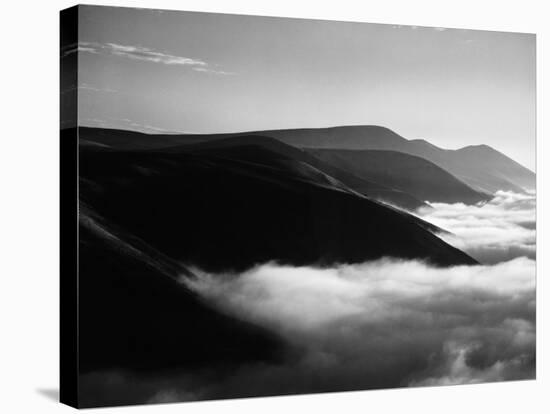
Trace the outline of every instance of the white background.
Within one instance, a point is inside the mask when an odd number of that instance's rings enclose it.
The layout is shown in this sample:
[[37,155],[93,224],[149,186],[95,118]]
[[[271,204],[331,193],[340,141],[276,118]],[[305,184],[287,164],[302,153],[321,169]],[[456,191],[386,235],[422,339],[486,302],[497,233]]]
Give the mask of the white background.
[[[40,1],[7,1],[2,4],[0,97],[2,119],[0,157],[0,413],[38,413],[68,412],[73,409],[57,403],[58,377],[58,268],[59,260],[58,237],[59,215],[58,124],[59,91],[58,42],[58,11],[75,3],[60,0]],[[103,413],[117,412],[164,413],[180,412],[193,413],[237,412],[242,413],[318,412],[381,412],[462,413],[466,412],[537,413],[548,412],[546,393],[550,392],[550,371],[545,351],[548,347],[548,329],[543,329],[548,320],[548,285],[543,280],[548,261],[545,257],[548,223],[542,213],[548,205],[548,197],[542,184],[548,177],[548,167],[543,164],[548,152],[543,125],[549,116],[542,117],[549,97],[548,80],[543,78],[549,64],[550,26],[544,1],[436,0],[334,1],[325,3],[302,0],[189,0],[179,1],[160,0],[156,1],[110,1],[109,5],[144,7],[387,23],[526,32],[537,32],[538,86],[538,149],[537,153],[538,205],[537,381],[416,389],[358,392],[319,395],[101,409]]]

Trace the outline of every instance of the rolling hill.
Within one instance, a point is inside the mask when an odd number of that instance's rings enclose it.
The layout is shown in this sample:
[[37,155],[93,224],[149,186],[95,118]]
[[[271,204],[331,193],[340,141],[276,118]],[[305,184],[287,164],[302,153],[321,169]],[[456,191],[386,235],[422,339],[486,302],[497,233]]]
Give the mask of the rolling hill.
[[389,187],[408,192],[418,199],[433,202],[455,203],[460,202],[467,204],[473,204],[491,199],[489,194],[476,191],[443,169],[431,162],[419,157],[396,151],[372,150],[344,150],[322,149],[307,149],[310,153],[328,164],[349,172],[363,179],[378,183],[384,183]]
[[408,140],[389,129],[381,126],[365,125],[367,126],[346,126],[327,128],[274,130],[238,133],[193,135],[189,134],[175,135],[150,135],[137,132],[92,128],[79,128],[81,138],[84,142],[105,145],[113,148],[131,150],[163,148],[211,141],[240,136],[255,136],[270,137],[298,148],[365,150],[384,150],[401,152],[423,158],[437,165],[478,192],[493,193],[499,190],[509,190],[518,192],[535,188],[536,180],[534,173],[495,149],[485,145],[470,146],[455,150],[442,149],[422,139]]
[[[297,174],[294,164],[276,167],[227,158],[214,153],[202,154],[190,150],[118,151],[94,147],[80,151],[80,171],[82,187],[81,199],[109,222],[116,223],[124,230],[175,260],[196,265],[212,271],[244,270],[258,263],[273,261],[295,265],[354,263],[386,256],[423,259],[438,265],[449,265],[475,263],[470,257],[442,241],[429,230],[434,227],[413,216],[378,203],[329,181],[304,179],[303,171]],[[278,158],[276,154],[264,148],[264,156]]]
[[520,192],[525,189],[534,189],[536,184],[535,174],[531,171],[503,154],[486,145],[470,146],[456,150],[450,150],[442,149],[424,140],[407,140],[388,128],[372,126],[350,126],[316,129],[298,129],[263,131],[261,133],[298,147],[367,150],[386,150],[397,151],[421,157],[434,163],[478,191],[493,193],[499,190],[509,190]]
[[261,136],[248,135],[221,139],[195,144],[191,144],[184,147],[167,148],[166,151],[175,151],[182,150],[205,154],[211,154],[228,159],[241,160],[256,164],[260,164],[281,170],[290,169],[296,177],[302,176],[306,180],[316,180],[318,184],[324,181],[329,185],[357,192],[367,197],[409,210],[415,210],[421,207],[429,207],[422,200],[408,193],[405,189],[399,189],[381,184],[381,181],[372,182],[337,166],[323,161],[308,151],[290,146],[275,139]]

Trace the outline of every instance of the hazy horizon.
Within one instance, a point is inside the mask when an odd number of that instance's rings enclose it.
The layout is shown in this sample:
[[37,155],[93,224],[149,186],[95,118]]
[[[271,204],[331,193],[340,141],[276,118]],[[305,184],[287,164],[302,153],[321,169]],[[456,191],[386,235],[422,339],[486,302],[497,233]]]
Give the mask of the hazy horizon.
[[108,7],[80,6],[79,29],[79,125],[126,129],[154,133],[217,133],[299,128],[319,128],[352,125],[377,125],[389,128],[407,139],[424,139],[442,148],[453,149],[482,144],[489,145],[530,169],[535,170],[535,36],[530,34],[298,19]]

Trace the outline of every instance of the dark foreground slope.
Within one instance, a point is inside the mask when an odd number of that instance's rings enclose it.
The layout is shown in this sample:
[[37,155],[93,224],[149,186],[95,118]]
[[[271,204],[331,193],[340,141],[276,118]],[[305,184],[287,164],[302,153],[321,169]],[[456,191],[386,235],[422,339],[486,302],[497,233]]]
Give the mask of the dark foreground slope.
[[103,149],[80,150],[80,174],[88,189],[80,198],[106,219],[146,242],[169,257],[213,271],[242,270],[259,263],[274,261],[296,265],[360,262],[385,256],[423,259],[438,265],[470,264],[475,262],[469,256],[447,244],[426,229],[429,225],[417,218],[390,208],[335,185],[305,179],[291,170],[226,158],[211,154],[199,154],[181,149],[176,151],[115,151]]
[[474,204],[483,201],[489,200],[491,196],[473,189],[435,164],[423,158],[396,151],[370,150],[308,149],[310,153],[327,163],[369,181],[385,183],[387,186],[407,192],[419,199],[434,202]]
[[155,389],[130,384],[138,379],[155,385],[167,375],[176,376],[180,373],[211,376],[215,380],[219,380],[242,364],[259,363],[275,363],[294,354],[296,350],[290,348],[276,335],[262,328],[223,314],[178,282],[178,277],[193,277],[187,269],[135,237],[114,229],[84,204],[80,206],[79,302],[78,309],[79,321],[78,344],[80,407],[145,403],[153,394]]

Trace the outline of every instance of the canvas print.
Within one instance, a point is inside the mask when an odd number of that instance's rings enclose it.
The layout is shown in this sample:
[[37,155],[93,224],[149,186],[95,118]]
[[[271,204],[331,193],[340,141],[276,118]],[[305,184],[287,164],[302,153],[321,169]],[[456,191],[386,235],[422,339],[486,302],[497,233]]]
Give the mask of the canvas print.
[[524,380],[535,378],[536,187],[535,170],[535,38],[533,34],[114,7],[78,6],[61,13],[61,106],[62,196],[73,197],[62,205],[62,241],[62,400],[72,405],[90,407]]

